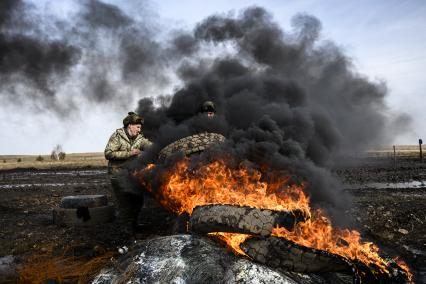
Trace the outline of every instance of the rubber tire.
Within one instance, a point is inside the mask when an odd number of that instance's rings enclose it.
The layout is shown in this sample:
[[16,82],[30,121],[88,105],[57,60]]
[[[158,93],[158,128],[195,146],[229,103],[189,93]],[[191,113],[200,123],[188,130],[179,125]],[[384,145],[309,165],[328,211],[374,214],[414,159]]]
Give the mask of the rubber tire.
[[201,152],[210,147],[224,142],[226,138],[222,135],[217,133],[210,133],[206,132],[203,133],[192,135],[178,140],[168,145],[162,149],[159,153],[159,160],[161,161],[165,159],[178,152],[182,152],[186,155],[190,155],[196,153]]
[[289,240],[277,237],[269,237],[265,238],[259,237],[253,237],[244,242],[241,246],[242,250],[252,259],[260,263],[265,264],[273,268],[279,268],[296,272],[307,273],[336,272],[353,273],[353,264],[345,258],[328,252],[299,245]]
[[297,222],[306,221],[306,218],[298,211],[277,211],[266,209],[253,208],[246,206],[211,204],[213,205],[198,206],[194,208],[191,216],[189,225],[192,232],[202,233],[219,232],[229,232],[251,234],[264,236],[268,236],[272,233],[272,229],[277,225],[284,227],[291,231]]
[[104,206],[108,205],[108,201],[106,195],[78,195],[74,196],[67,196],[62,198],[59,207],[62,208],[66,208],[70,209],[72,208],[76,209],[82,207],[88,207],[90,208]]
[[76,209],[72,208],[57,208],[53,209],[53,220],[54,224],[61,226],[68,225],[90,225],[106,223],[112,221],[114,218],[114,208],[111,204],[106,206],[96,207],[91,208],[87,207],[81,207]]

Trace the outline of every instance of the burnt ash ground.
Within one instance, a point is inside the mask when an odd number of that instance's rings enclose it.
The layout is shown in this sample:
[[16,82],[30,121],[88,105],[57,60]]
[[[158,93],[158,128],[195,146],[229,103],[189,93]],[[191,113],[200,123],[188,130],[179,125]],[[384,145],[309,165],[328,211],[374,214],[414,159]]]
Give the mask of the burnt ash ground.
[[130,236],[115,222],[89,227],[58,227],[52,223],[52,209],[58,206],[62,197],[70,195],[106,194],[111,201],[110,186],[106,168],[90,168],[72,169],[38,170],[30,169],[8,170],[0,172],[0,232],[0,256],[15,255],[21,261],[30,255],[41,255],[51,253],[55,255],[78,256],[82,255],[90,257],[102,254],[109,250],[116,250],[116,246],[123,245],[126,240],[130,240]]
[[[124,231],[117,222],[90,227],[58,227],[52,223],[52,209],[58,206],[61,198],[68,195],[89,194],[107,194],[110,199],[110,185],[105,167],[95,168],[40,170],[29,169],[0,171],[0,234],[0,256],[15,255],[22,261],[31,254],[63,254],[71,250],[73,255],[86,254],[90,257],[102,254],[106,251],[117,251],[117,247],[131,243],[132,237]],[[360,158],[347,160],[333,171],[345,182],[345,189],[353,195],[353,206],[345,212],[352,218],[355,227],[360,230],[364,238],[377,244],[386,256],[394,257],[398,255],[409,264],[415,274],[416,283],[425,282],[426,260],[426,184],[411,188],[402,186],[396,187],[392,184],[415,181],[426,181],[426,162],[422,163],[413,158],[399,158],[395,167],[393,160],[388,158]],[[371,183],[381,183],[381,188],[367,187]],[[147,232],[138,237],[147,237],[151,232]]]

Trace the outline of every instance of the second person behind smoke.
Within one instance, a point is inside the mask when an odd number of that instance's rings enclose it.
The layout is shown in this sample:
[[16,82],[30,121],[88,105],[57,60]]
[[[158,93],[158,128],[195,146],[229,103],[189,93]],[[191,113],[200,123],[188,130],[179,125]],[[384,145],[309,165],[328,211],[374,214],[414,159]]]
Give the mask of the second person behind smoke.
[[205,114],[206,115],[210,118],[213,118],[216,112],[215,104],[211,101],[205,101],[202,106],[201,109],[201,113]]

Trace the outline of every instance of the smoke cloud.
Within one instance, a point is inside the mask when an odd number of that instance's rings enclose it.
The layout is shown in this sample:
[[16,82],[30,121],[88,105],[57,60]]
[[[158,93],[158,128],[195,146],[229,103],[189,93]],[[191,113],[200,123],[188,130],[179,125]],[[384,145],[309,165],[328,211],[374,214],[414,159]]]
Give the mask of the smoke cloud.
[[158,88],[171,82],[165,72],[169,59],[166,54],[167,46],[161,46],[155,39],[156,28],[153,22],[133,19],[116,6],[98,1],[77,1],[73,3],[77,8],[68,19],[59,19],[29,2],[4,0],[0,5],[0,82],[1,80],[0,93],[5,103],[18,103],[30,107],[35,105],[41,110],[48,110],[61,117],[80,112],[79,105],[107,104],[116,109],[122,109],[125,114],[130,106],[138,98],[145,96],[154,88]]
[[[30,34],[37,31],[32,30],[32,18],[27,15],[27,12],[31,10],[31,6],[21,1],[11,1],[7,0],[0,3],[0,78],[3,93],[7,93],[11,99],[17,100],[19,95],[23,91],[18,87],[24,84],[31,88],[37,89],[40,92],[25,92],[28,94],[32,94],[35,98],[45,100],[47,106],[54,103],[55,85],[51,79],[55,78],[59,80],[62,79],[69,74],[69,68],[78,61],[80,54],[79,49],[64,41],[58,40],[47,40],[45,36],[35,37]],[[37,96],[43,95],[42,99]],[[25,101],[26,98],[19,97]]]
[[[314,206],[327,208],[330,214],[334,215],[347,207],[350,198],[341,189],[341,185],[329,170],[340,154],[360,150],[386,137],[387,120],[384,99],[386,95],[386,85],[371,82],[355,72],[350,60],[334,43],[320,40],[321,24],[315,17],[302,14],[295,16],[292,21],[293,29],[286,33],[273,20],[271,15],[262,8],[254,7],[247,9],[235,17],[218,15],[207,18],[192,31],[185,35],[180,35],[178,42],[183,42],[185,60],[177,69],[183,86],[156,108],[153,99],[140,99],[138,112],[145,117],[145,134],[155,142],[155,147],[145,159],[154,158],[160,149],[179,138],[205,131],[223,133],[229,140],[221,149],[222,153],[232,154],[241,161],[247,160],[259,165],[267,165],[273,169],[282,171],[295,176],[297,180],[307,181],[307,189]],[[199,113],[200,107],[205,100],[211,100],[216,104],[217,112],[214,119],[209,119]],[[200,48],[225,50],[212,58],[199,53]]]

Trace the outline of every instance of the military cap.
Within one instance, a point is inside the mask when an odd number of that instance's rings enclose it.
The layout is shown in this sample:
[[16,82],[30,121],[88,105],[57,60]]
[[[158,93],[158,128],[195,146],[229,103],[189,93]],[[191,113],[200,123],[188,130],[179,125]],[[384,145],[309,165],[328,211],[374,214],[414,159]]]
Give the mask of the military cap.
[[143,125],[144,123],[144,119],[134,112],[129,112],[127,116],[123,119],[123,123],[124,127],[126,127],[130,124],[139,124]]
[[211,101],[205,101],[202,106],[201,111],[201,112],[205,113],[203,112],[216,112],[215,104]]

